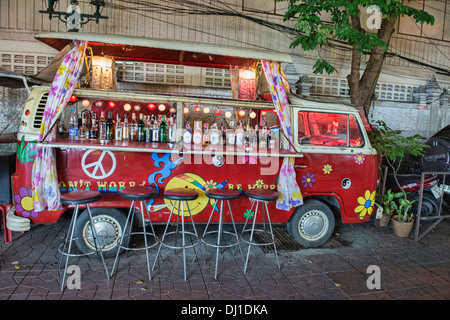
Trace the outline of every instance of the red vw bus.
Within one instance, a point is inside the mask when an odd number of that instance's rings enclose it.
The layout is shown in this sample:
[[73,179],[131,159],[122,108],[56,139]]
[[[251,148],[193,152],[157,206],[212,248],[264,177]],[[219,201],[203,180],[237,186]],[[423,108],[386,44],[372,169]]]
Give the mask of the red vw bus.
[[[259,100],[220,98],[203,95],[190,95],[87,88],[76,88],[58,123],[58,138],[53,141],[36,142],[50,86],[34,86],[24,106],[18,138],[16,169],[13,179],[14,204],[8,218],[13,225],[18,219],[32,223],[55,223],[66,210],[36,212],[32,204],[31,179],[36,147],[40,144],[56,149],[58,181],[60,193],[84,189],[99,190],[103,199],[91,205],[97,233],[105,238],[107,255],[114,255],[131,201],[124,201],[119,194],[122,188],[135,185],[148,185],[157,188],[158,196],[147,203],[153,223],[167,222],[172,204],[161,196],[165,189],[184,187],[195,189],[199,194],[199,198],[189,203],[195,223],[207,222],[215,202],[204,195],[207,188],[229,188],[243,191],[254,188],[277,189],[278,176],[284,157],[293,157],[296,178],[301,190],[297,197],[303,199],[303,204],[288,211],[277,209],[274,203],[269,206],[272,223],[285,224],[292,238],[304,247],[319,246],[328,240],[333,231],[336,217],[340,217],[343,223],[356,223],[368,221],[373,211],[378,172],[377,156],[369,141],[362,118],[354,107],[337,103],[301,98],[289,93],[295,151],[285,151],[280,145],[286,144],[272,102],[263,99],[268,95],[261,94]],[[131,61],[179,64],[227,69],[231,64],[244,67],[257,64],[260,59],[292,62],[289,55],[183,42],[105,35],[58,33],[40,35],[36,38],[60,51],[74,39],[88,41],[88,45],[94,56],[103,54],[117,61]],[[126,115],[130,125],[135,112],[137,121],[142,113],[148,131],[165,120],[168,129],[174,130],[174,140],[164,142],[155,140],[139,141],[116,139],[103,143],[96,138],[68,139],[67,130],[72,108],[77,114],[109,118],[115,120],[114,127],[120,127]],[[251,206],[249,198],[242,196],[231,204],[235,221],[244,222]],[[239,147],[228,142],[228,137],[242,133],[247,140],[251,132],[258,137],[255,148]],[[204,140],[199,143],[182,143],[188,121],[193,135],[198,129]],[[82,212],[76,238],[86,236],[91,232],[86,212]],[[92,245],[88,239],[77,245],[81,251],[91,251]],[[208,131],[203,131],[205,122],[209,125]],[[213,143],[217,133],[220,143]]]

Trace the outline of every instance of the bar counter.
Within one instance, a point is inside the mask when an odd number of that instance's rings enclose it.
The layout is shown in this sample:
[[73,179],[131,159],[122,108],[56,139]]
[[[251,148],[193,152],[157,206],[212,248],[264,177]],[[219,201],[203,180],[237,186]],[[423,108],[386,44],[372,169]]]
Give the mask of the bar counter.
[[77,140],[61,139],[57,139],[52,141],[37,142],[38,146],[67,149],[90,149],[116,151],[158,153],[189,154],[220,154],[225,155],[248,156],[288,157],[303,157],[303,154],[276,148],[259,148],[255,151],[245,151],[243,147],[219,145],[199,145],[191,144],[185,145],[181,142],[171,147],[168,143],[126,141],[108,141],[105,143],[101,143],[96,139],[83,139]]

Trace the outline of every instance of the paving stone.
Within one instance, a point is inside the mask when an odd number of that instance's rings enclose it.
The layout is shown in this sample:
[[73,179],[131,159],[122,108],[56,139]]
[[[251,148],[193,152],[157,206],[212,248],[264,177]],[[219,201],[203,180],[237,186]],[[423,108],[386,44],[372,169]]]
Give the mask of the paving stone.
[[[243,274],[243,258],[238,250],[232,249],[222,250],[219,256],[218,276],[215,280],[215,249],[203,247],[195,260],[195,251],[191,249],[186,250],[187,266],[187,281],[183,276],[183,260],[181,252],[163,248],[162,255],[151,272],[152,280],[148,279],[145,251],[135,251],[120,255],[118,267],[111,279],[107,279],[102,263],[94,256],[69,259],[69,264],[77,265],[81,272],[81,289],[60,288],[62,271],[58,274],[59,255],[56,250],[64,238],[69,219],[61,219],[54,225],[34,225],[30,231],[23,233],[13,232],[13,243],[0,244],[0,300],[176,300],[185,303],[192,301],[218,300],[242,303],[258,300],[264,301],[273,300],[285,301],[292,300],[450,300],[450,221],[445,220],[419,242],[415,242],[412,235],[408,238],[397,238],[390,227],[378,228],[371,223],[351,225],[337,224],[333,243],[319,248],[300,249],[285,238],[282,227],[277,231],[282,243],[278,252],[281,270],[277,268],[274,252],[263,247],[252,247],[247,272]],[[374,265],[380,268],[380,288],[370,289],[366,283],[370,274],[367,268]],[[150,263],[152,267],[156,256],[156,248],[151,248]],[[110,273],[115,258],[106,261]],[[248,245],[243,243],[242,250],[245,259]]]

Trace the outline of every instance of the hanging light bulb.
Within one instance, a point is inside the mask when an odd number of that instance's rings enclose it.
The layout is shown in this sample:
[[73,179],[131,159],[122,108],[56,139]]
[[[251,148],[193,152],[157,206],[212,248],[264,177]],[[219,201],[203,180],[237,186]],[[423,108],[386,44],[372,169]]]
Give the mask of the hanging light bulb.
[[77,100],[77,96],[73,95],[69,98],[70,102],[76,102]]
[[245,110],[241,109],[239,112],[239,116],[244,117],[246,113]]
[[215,112],[216,115],[219,116],[220,116],[222,112],[221,109],[216,109]]
[[124,108],[124,111],[128,111],[127,112],[131,110],[131,105],[128,103],[126,103],[123,108]]
[[108,107],[112,109],[115,108],[116,105],[114,101],[109,101],[108,103]]
[[88,107],[90,105],[90,101],[86,99],[85,98],[82,102],[82,104],[84,107]]
[[134,111],[139,112],[141,110],[141,106],[139,105],[135,105],[134,107]]
[[194,108],[194,112],[197,113],[199,113],[201,109],[199,106],[195,106]]
[[162,112],[163,111],[167,108],[166,107],[164,104],[160,104],[159,103],[158,110]]
[[230,111],[226,111],[225,113],[225,117],[227,118],[231,118],[232,114]]
[[183,114],[188,114],[190,110],[189,109],[188,107],[184,107],[183,112],[185,113]]
[[147,106],[150,111],[152,111],[156,108],[155,104],[151,103],[150,102]]
[[255,117],[256,119],[256,114],[253,110],[250,114],[250,118],[254,119]]
[[204,107],[203,110],[203,112],[207,114],[210,113],[210,108],[208,107]]

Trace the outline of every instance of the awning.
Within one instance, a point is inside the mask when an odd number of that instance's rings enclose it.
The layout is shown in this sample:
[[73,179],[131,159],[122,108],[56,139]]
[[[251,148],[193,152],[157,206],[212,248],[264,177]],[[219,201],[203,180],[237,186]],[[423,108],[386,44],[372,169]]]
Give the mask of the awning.
[[85,33],[61,32],[59,33],[46,33],[37,35],[36,39],[58,50],[62,50],[66,46],[74,40],[79,40],[88,41],[90,49],[91,47],[94,55],[103,55],[112,57],[118,61],[137,61],[170,64],[179,64],[193,66],[199,66],[217,68],[229,68],[230,65],[243,67],[252,66],[256,61],[263,60],[270,60],[285,63],[292,63],[293,61],[290,55],[285,53],[253,49],[202,43],[184,41],[116,35]]

